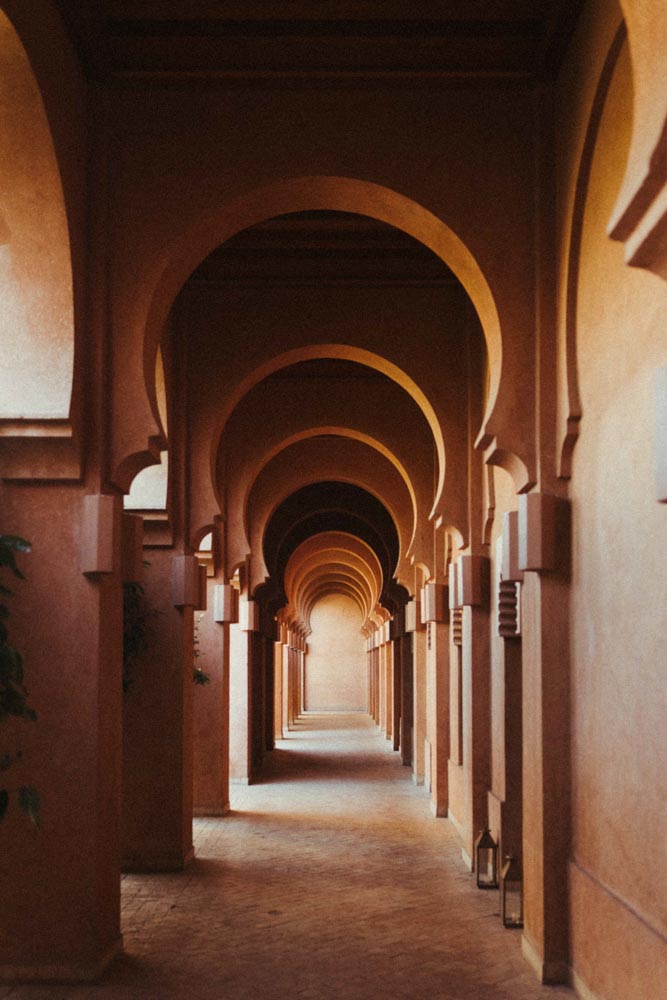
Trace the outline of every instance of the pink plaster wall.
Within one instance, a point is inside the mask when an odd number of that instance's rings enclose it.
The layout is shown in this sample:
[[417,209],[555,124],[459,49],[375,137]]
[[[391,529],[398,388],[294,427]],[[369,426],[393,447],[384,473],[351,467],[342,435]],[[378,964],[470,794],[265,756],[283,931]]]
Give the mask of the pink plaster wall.
[[[20,534],[32,543],[32,553],[18,557],[25,581],[13,580],[3,571],[1,580],[14,591],[8,623],[11,641],[23,654],[29,703],[37,713],[37,721],[3,720],[2,752],[22,750],[22,761],[3,773],[3,786],[12,789],[12,804],[2,823],[3,848],[0,857],[3,919],[0,937],[0,963],[41,977],[95,974],[120,942],[120,919],[118,890],[121,753],[121,655],[122,609],[119,573],[87,578],[80,571],[83,488],[39,485],[4,485],[0,493],[0,533]],[[41,800],[41,830],[37,830],[17,807],[16,789],[24,783],[36,786]]]
[[342,595],[333,594],[318,601],[311,614],[312,633],[308,638],[305,678],[305,702],[307,711],[367,711],[368,698],[367,656],[364,637],[360,631],[362,620],[358,607],[352,600]]
[[571,616],[573,768],[572,957],[575,972],[591,991],[610,1000],[659,995],[667,979],[667,909],[662,878],[657,873],[667,871],[667,842],[663,836],[667,790],[664,753],[667,692],[664,675],[667,628],[667,509],[656,502],[653,476],[652,371],[667,358],[665,323],[667,288],[657,277],[626,267],[621,246],[608,240],[605,231],[622,178],[630,138],[632,85],[627,48],[619,59],[602,118],[586,202],[578,286],[577,359],[583,414],[580,439],[575,450],[572,483],[574,550]]

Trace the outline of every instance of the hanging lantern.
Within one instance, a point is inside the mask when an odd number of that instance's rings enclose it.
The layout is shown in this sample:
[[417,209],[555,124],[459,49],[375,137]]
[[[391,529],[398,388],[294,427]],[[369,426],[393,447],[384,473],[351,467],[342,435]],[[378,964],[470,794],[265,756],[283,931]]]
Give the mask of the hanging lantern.
[[513,854],[506,857],[506,862],[502,869],[500,886],[501,896],[501,917],[505,927],[523,927],[523,890],[521,866]]
[[489,828],[485,827],[478,837],[475,843],[474,855],[477,887],[483,889],[498,888],[497,868],[498,846],[491,835]]

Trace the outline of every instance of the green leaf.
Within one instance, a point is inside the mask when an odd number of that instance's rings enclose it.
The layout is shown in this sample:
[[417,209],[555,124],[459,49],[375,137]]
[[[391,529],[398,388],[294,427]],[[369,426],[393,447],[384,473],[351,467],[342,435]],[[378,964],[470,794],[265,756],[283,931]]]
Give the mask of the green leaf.
[[11,535],[0,535],[0,546],[6,546],[13,549],[29,553],[31,550],[31,543],[19,536]]
[[22,786],[19,790],[19,804],[21,809],[28,814],[31,820],[35,826],[39,827],[40,823],[40,808],[41,804],[38,792],[33,786]]
[[0,566],[7,566],[15,576],[19,578],[24,579],[23,575],[18,567],[12,550],[0,544]]
[[0,789],[0,820],[2,820],[7,810],[9,802],[9,795],[6,789]]

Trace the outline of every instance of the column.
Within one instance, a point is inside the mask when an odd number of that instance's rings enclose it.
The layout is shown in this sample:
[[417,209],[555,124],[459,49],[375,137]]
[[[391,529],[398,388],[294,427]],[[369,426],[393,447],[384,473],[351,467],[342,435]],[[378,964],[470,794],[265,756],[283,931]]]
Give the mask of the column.
[[[52,483],[4,483],[0,503],[1,533],[22,536],[32,544],[31,553],[17,553],[17,562],[26,579],[15,579],[2,570],[0,581],[15,593],[7,598],[9,643],[23,655],[29,706],[37,713],[36,721],[18,718],[3,720],[3,749],[10,753],[22,752],[21,759],[1,773],[2,787],[9,791],[9,806],[1,824],[3,845],[0,868],[4,912],[12,914],[0,937],[0,977],[35,979],[89,979],[98,976],[121,947],[119,899],[122,661],[122,594],[120,568],[121,497],[108,495],[84,495],[83,487]],[[24,784],[36,787],[41,800],[41,827],[38,831],[18,805],[17,789]]]
[[413,599],[405,607],[405,635],[401,637],[401,757],[403,765],[412,767],[413,751],[414,688],[413,667],[413,637],[417,628],[421,626],[420,603]]
[[402,696],[402,639],[405,627],[404,612],[400,611],[400,618],[392,638],[392,685],[393,703],[392,710],[393,716],[392,749],[396,751],[400,751],[402,722],[401,716]]
[[231,626],[230,633],[230,782],[234,783],[249,784],[252,779],[252,766],[253,656],[252,648],[253,638],[253,631],[256,625],[257,609],[256,603],[242,598],[239,603],[239,623]]
[[473,843],[487,821],[487,795],[490,784],[490,711],[489,560],[484,556],[462,555],[457,562],[458,585],[462,609],[462,711],[463,733],[463,814],[461,818],[464,856],[468,864],[472,865]]
[[523,573],[518,567],[518,512],[504,514],[503,533],[498,540],[495,581],[495,606],[493,671],[496,688],[494,702],[498,708],[492,726],[492,783],[488,798],[489,826],[499,845],[499,855],[501,860],[511,852],[520,862],[522,858],[522,655],[520,598]]
[[198,630],[200,657],[199,664],[209,678],[209,683],[202,687],[196,687],[194,695],[194,816],[226,815],[229,810],[229,696],[230,632],[231,623],[236,621],[236,592],[231,585],[222,583],[213,578],[208,581],[207,613],[199,619]]
[[424,783],[425,769],[426,708],[426,629],[422,621],[421,628],[413,633],[413,738],[412,761],[413,779],[416,784],[420,785]]
[[444,584],[433,582],[426,585],[423,592],[422,609],[427,622],[426,661],[427,710],[426,731],[426,741],[428,749],[428,758],[425,763],[425,779],[431,796],[431,808],[434,815],[446,816],[448,807],[449,705],[449,622],[448,589]]
[[567,501],[551,495],[536,493],[519,497],[519,567],[524,573],[522,592],[523,677],[523,839],[524,917],[523,951],[543,982],[563,982],[568,974],[568,925],[567,864],[570,846],[569,667],[568,651],[569,607],[569,506]]
[[392,740],[393,728],[393,671],[392,644],[390,638],[390,623],[386,622],[384,628],[385,641],[383,645],[384,670],[385,678],[385,735],[388,740]]
[[174,553],[172,549],[148,549],[145,588],[148,619],[146,651],[136,658],[128,690],[124,696],[123,831],[123,866],[125,871],[165,871],[182,869],[193,856],[192,834],[193,734],[194,608],[202,606],[201,577],[196,557]]

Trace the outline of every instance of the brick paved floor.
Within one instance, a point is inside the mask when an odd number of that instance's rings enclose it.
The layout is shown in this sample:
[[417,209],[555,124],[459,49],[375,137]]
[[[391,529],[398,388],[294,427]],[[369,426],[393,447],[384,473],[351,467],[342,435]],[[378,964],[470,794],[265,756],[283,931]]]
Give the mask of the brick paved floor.
[[366,716],[311,716],[275,750],[263,782],[248,788],[234,785],[230,817],[195,821],[197,858],[184,874],[125,876],[122,885],[125,952],[96,986],[0,986],[0,997],[15,1000],[117,1000],[186,998],[190,1000],[380,1000],[573,1000],[571,990],[541,987],[520,955],[520,933],[500,926],[498,893],[477,891],[463,865],[456,839],[447,821],[431,819],[425,791],[414,787],[409,772]]

